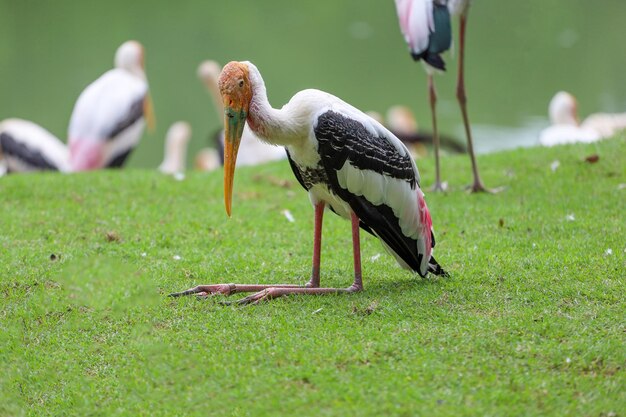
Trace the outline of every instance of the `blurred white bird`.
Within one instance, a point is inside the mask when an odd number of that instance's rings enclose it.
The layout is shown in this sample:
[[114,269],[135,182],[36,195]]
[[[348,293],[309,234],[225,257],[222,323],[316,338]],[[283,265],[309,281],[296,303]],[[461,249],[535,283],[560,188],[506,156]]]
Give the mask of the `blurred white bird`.
[[[405,144],[409,149],[414,157],[426,156],[427,152],[425,145],[435,144],[434,134],[421,130],[413,113],[409,107],[402,105],[395,105],[387,109],[385,126]],[[449,152],[465,152],[466,150],[464,146],[453,138],[446,135],[439,135],[439,142],[444,149]]]
[[626,113],[595,113],[586,117],[581,124],[581,127],[596,130],[602,139],[611,137],[626,129]]
[[0,122],[0,154],[2,161],[0,165],[0,176],[5,172],[25,172],[49,170],[66,172],[70,170],[68,150],[64,143],[42,127],[30,121],[14,118]]
[[[247,123],[244,128],[241,145],[237,160],[237,166],[256,165],[288,158],[287,157],[284,147],[280,146],[271,145],[259,139],[249,128]],[[220,94],[218,84],[218,79],[221,72],[221,67],[217,62],[210,60],[206,60],[199,65],[197,73],[200,80],[204,83],[212,98],[219,118],[223,119],[223,105]],[[215,156],[212,151],[203,149],[197,158],[201,156],[204,162],[196,161],[196,167],[206,165],[213,168],[213,163]],[[224,134],[222,129],[216,137],[216,151],[221,164],[223,164]]]
[[213,171],[219,168],[223,165],[222,156],[221,157],[217,149],[208,147],[200,150],[196,155],[194,161],[194,169],[201,171]]
[[394,134],[402,136],[411,136],[417,134],[418,130],[418,123],[412,111],[407,106],[399,105],[394,105],[387,110],[386,117],[386,127],[390,129]]
[[581,124],[577,113],[577,99],[571,94],[564,91],[559,91],[551,100],[549,106],[549,115],[551,126],[541,131],[539,138],[539,143],[544,146],[552,146],[560,144],[577,143],[577,142],[588,143],[613,136],[620,131],[626,129],[626,113],[615,114],[601,113],[596,113],[588,116]]
[[160,172],[171,175],[185,172],[186,164],[187,145],[191,136],[191,126],[186,121],[178,121],[170,126],[166,135],[163,161],[159,167]]
[[144,68],[144,48],[138,41],[127,41],[118,48],[115,57],[115,68],[106,72],[102,76],[86,87],[77,100],[70,120],[69,133],[70,164],[72,169],[76,171],[96,169],[106,167],[120,167],[140,141],[146,121],[150,129],[154,129],[154,120],[153,109]]

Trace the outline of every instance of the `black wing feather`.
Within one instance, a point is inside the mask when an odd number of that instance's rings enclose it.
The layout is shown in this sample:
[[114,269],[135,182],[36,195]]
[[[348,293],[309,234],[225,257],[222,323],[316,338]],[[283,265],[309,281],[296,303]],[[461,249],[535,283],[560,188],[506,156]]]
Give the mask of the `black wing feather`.
[[[287,148],[285,148],[290,166],[297,180],[304,189],[308,191],[311,187],[313,183],[312,178],[304,178],[305,173],[303,172],[291,157]],[[310,174],[310,177],[315,177],[319,178],[323,177],[325,183],[328,184],[329,180],[327,179],[323,168],[320,168],[318,173],[314,176]],[[364,230],[370,234],[374,235],[373,231],[362,221],[360,221],[360,227]],[[329,206],[330,210],[334,213],[337,214],[333,207]]]
[[310,185],[308,188],[304,181],[301,171],[291,157],[289,151],[285,148],[288,160],[291,168],[297,180],[304,189],[308,191],[310,189]]
[[364,197],[353,194],[339,185],[337,173],[348,159],[355,168],[373,171],[380,174],[407,181],[412,189],[416,188],[417,181],[410,155],[401,155],[387,138],[375,136],[371,133],[359,122],[334,111],[328,111],[320,115],[314,130],[318,142],[322,165],[328,178],[329,185],[333,192],[348,203],[364,225],[363,229],[372,231],[388,245],[407,265],[420,274],[420,266],[423,255],[418,253],[416,240],[404,235],[391,207],[384,204],[374,205]]
[[116,124],[107,136],[107,140],[111,140],[120,134],[120,133],[134,124],[141,118],[144,116],[144,107],[145,95],[132,104],[130,109],[126,116]]
[[53,170],[57,172],[58,168],[55,163],[47,159],[46,156],[39,151],[30,148],[26,145],[18,141],[10,134],[3,132],[0,135],[0,148],[4,154],[20,159],[24,163],[39,170]]
[[107,168],[122,168],[130,154],[133,152],[134,148],[130,148],[114,156],[106,165]]

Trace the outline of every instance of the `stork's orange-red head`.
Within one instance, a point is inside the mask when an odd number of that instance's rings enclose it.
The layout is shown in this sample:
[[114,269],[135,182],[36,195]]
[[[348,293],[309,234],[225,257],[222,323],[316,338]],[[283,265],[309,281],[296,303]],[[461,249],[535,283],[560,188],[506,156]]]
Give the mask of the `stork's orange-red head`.
[[224,143],[224,193],[226,211],[229,217],[231,213],[232,193],[234,173],[237,155],[252,97],[252,87],[250,81],[248,66],[244,63],[233,61],[224,66],[220,75],[218,83],[224,106],[224,128],[225,132]]

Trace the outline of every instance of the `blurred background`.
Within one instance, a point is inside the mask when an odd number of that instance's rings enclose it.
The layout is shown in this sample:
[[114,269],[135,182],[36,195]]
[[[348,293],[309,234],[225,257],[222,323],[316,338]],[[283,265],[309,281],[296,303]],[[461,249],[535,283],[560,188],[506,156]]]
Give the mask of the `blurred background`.
[[[69,118],[77,96],[90,83],[111,67],[115,50],[124,40],[137,39],[146,47],[146,69],[154,101],[158,127],[154,134],[146,133],[128,165],[155,169],[161,160],[165,133],[172,121],[189,120],[194,132],[189,146],[190,156],[209,143],[208,136],[221,126],[208,93],[195,74],[200,61],[211,58],[223,64],[231,60],[251,60],[263,74],[272,106],[281,107],[296,91],[311,87],[329,91],[363,110],[375,110],[384,114],[391,105],[404,104],[414,110],[421,129],[431,131],[425,73],[420,64],[413,63],[400,32],[393,0],[318,0],[314,2],[296,2],[292,0],[250,0],[228,1],[185,0],[171,1],[149,0],[76,1],[72,0],[0,0],[0,118],[17,117],[35,121],[65,141]],[[478,153],[536,143],[538,131],[548,125],[546,106],[556,91],[567,90],[578,98],[580,116],[599,111],[626,112],[626,24],[626,2],[622,0],[475,0],[471,9],[468,24],[466,75],[470,114],[475,132]],[[453,53],[447,55],[448,73],[438,77],[440,125],[443,132],[464,141],[461,116],[455,99],[456,61]]]

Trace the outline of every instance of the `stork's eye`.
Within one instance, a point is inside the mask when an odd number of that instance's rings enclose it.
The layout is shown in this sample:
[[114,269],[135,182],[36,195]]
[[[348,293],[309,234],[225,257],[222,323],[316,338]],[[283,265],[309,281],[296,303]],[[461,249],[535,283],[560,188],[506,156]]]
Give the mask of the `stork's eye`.
[[238,82],[240,88],[242,88],[244,86],[244,82],[243,80],[239,80],[239,84]]

